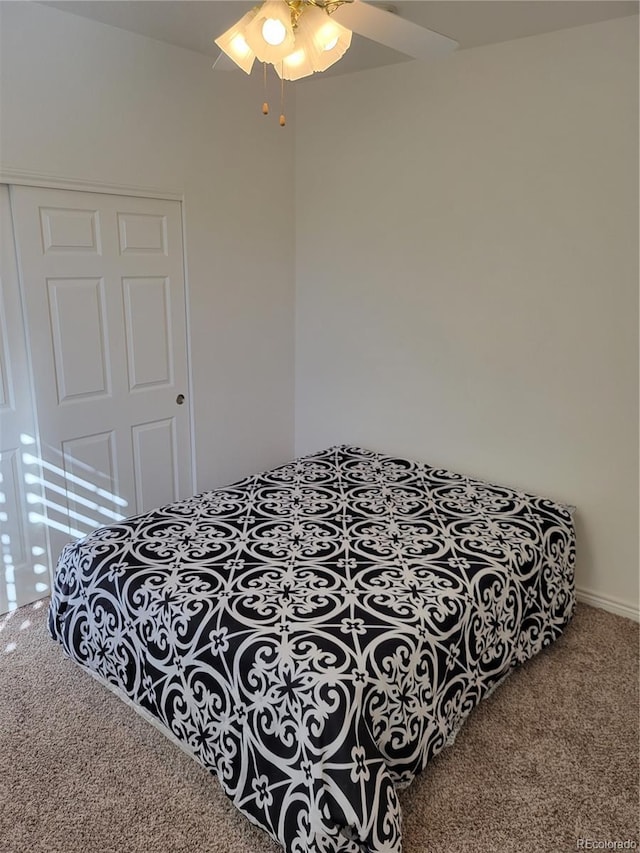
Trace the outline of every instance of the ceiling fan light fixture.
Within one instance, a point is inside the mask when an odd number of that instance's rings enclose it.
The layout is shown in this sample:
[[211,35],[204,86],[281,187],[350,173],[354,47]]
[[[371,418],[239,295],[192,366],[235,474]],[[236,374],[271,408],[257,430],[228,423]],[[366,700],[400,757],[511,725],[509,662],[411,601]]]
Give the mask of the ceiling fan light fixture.
[[248,74],[256,58],[264,64],[264,91],[263,114],[269,115],[266,72],[268,63],[272,65],[281,81],[281,107],[280,124],[284,126],[284,80],[294,81],[328,69],[342,57],[351,45],[352,30],[337,21],[334,13],[355,2],[364,9],[373,9],[359,0],[264,0],[215,41],[222,51]]
[[255,58],[262,62],[272,64],[282,79],[295,80],[327,69],[342,57],[351,44],[351,31],[331,18],[329,12],[343,3],[352,0],[266,0],[239,20],[236,24],[215,40],[215,44],[246,72],[250,73]]

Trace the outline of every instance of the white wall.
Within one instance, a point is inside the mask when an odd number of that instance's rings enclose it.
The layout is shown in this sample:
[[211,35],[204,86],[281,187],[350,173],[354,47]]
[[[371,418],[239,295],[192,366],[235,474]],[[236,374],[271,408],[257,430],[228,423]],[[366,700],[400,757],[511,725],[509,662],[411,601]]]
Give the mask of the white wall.
[[70,179],[174,191],[184,195],[196,443],[199,490],[215,486],[291,458],[293,451],[293,129],[265,119],[260,112],[262,93],[246,75],[212,73],[210,58],[34,3],[1,3],[0,169],[42,173]]
[[410,455],[463,472],[537,492],[578,506],[578,585],[616,606],[638,607],[638,20],[634,17],[461,52],[440,64],[411,63],[320,81],[299,89],[297,101],[296,225],[297,229],[296,451],[302,453],[343,441]]

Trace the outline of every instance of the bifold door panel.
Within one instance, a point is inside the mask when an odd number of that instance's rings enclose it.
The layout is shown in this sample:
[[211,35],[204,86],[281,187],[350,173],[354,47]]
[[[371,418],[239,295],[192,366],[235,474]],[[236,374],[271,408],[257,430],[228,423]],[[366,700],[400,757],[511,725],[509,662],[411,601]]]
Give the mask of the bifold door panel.
[[28,187],[11,187],[11,201],[36,403],[39,451],[43,474],[42,515],[46,518],[53,562],[65,542],[105,523],[187,496],[192,493],[189,406],[177,405],[177,396],[187,394],[188,380],[181,214],[180,202]]

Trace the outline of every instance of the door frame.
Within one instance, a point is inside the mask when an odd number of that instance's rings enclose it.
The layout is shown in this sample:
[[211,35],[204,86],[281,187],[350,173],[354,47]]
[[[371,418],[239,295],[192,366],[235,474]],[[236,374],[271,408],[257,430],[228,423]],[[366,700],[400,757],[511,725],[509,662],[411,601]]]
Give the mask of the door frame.
[[71,190],[139,197],[154,198],[184,202],[184,192],[177,188],[161,188],[130,185],[83,179],[49,173],[20,170],[0,164],[0,183],[40,187],[51,189]]

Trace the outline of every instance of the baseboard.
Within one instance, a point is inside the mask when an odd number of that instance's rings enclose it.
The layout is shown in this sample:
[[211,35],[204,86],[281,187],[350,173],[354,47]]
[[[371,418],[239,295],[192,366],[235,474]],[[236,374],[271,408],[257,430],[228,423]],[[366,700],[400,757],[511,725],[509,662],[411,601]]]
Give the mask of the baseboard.
[[640,609],[620,599],[599,594],[583,588],[576,587],[576,597],[579,602],[587,604],[636,621],[640,623]]

